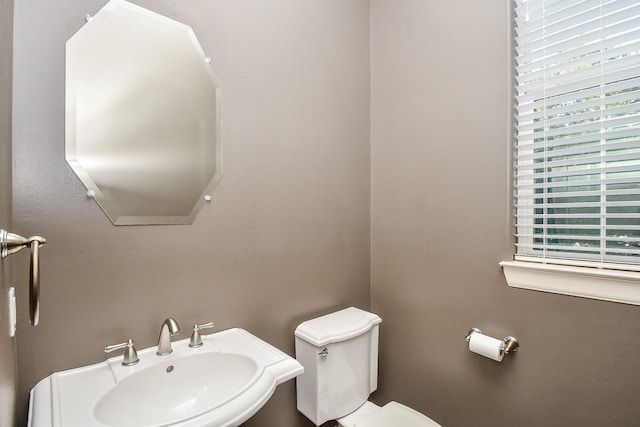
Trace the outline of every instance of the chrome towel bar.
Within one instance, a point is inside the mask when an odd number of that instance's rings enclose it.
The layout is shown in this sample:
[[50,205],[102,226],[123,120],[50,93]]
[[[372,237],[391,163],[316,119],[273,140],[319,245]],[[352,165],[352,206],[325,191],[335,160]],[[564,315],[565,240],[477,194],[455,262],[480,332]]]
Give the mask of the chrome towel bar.
[[28,238],[0,229],[0,245],[1,257],[4,258],[11,254],[16,253],[29,246],[31,255],[30,268],[29,293],[29,303],[30,321],[34,327],[39,324],[39,307],[40,279],[39,256],[39,248],[46,243],[46,239],[40,236],[32,236]]

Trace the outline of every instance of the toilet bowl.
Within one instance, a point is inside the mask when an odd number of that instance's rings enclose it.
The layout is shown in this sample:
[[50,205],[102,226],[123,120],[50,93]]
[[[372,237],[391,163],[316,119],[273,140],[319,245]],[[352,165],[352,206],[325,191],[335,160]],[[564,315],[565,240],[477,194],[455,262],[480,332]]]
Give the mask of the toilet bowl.
[[381,318],[375,314],[352,307],[302,322],[295,330],[296,359],[304,366],[305,372],[296,378],[297,398],[297,409],[318,426],[330,420],[336,420],[339,427],[442,427],[425,415],[409,407],[393,401],[381,407],[368,401],[369,395],[377,389],[378,339]]
[[441,427],[439,424],[423,414],[411,408],[394,401],[392,401],[381,407],[377,406],[371,402],[367,402],[354,412],[337,420],[337,427],[392,427],[396,426],[409,427]]

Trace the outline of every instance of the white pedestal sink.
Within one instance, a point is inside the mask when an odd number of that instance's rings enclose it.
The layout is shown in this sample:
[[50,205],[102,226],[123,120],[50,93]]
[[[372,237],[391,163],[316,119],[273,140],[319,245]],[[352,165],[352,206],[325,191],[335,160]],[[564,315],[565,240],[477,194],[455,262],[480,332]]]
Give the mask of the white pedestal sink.
[[146,427],[157,426],[202,427],[238,426],[257,412],[272,395],[277,385],[303,373],[303,368],[296,360],[246,331],[235,328],[202,337],[204,345],[199,348],[189,348],[187,339],[172,343],[174,352],[166,356],[157,356],[155,347],[138,351],[140,362],[132,367],[121,366],[122,356],[111,358],[101,363],[55,373],[39,382],[31,391],[28,427],[35,427]]

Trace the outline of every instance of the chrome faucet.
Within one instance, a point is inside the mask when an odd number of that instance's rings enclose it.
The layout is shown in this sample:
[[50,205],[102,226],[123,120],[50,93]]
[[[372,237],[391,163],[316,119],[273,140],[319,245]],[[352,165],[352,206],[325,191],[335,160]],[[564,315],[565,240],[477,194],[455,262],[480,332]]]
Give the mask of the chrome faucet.
[[118,344],[106,346],[104,349],[104,352],[110,352],[115,350],[124,348],[125,350],[124,356],[123,360],[121,364],[124,366],[133,366],[139,362],[139,358],[132,339],[127,339],[129,341]]
[[167,318],[163,323],[161,329],[158,341],[158,349],[156,353],[159,356],[164,356],[169,354],[173,351],[171,347],[171,336],[179,335],[180,329],[178,324],[175,319],[171,318]]

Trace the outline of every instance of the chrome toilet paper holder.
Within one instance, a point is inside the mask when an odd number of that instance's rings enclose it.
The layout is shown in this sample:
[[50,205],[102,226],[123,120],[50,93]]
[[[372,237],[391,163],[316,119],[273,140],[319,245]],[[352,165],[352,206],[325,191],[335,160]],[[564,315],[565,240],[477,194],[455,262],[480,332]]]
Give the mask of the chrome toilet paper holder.
[[[502,341],[501,349],[505,354],[509,354],[511,352],[516,352],[520,347],[519,341],[515,337],[511,336],[506,336]],[[465,338],[465,341],[469,342],[472,334],[476,333],[483,334],[481,330],[473,327],[469,329]]]

